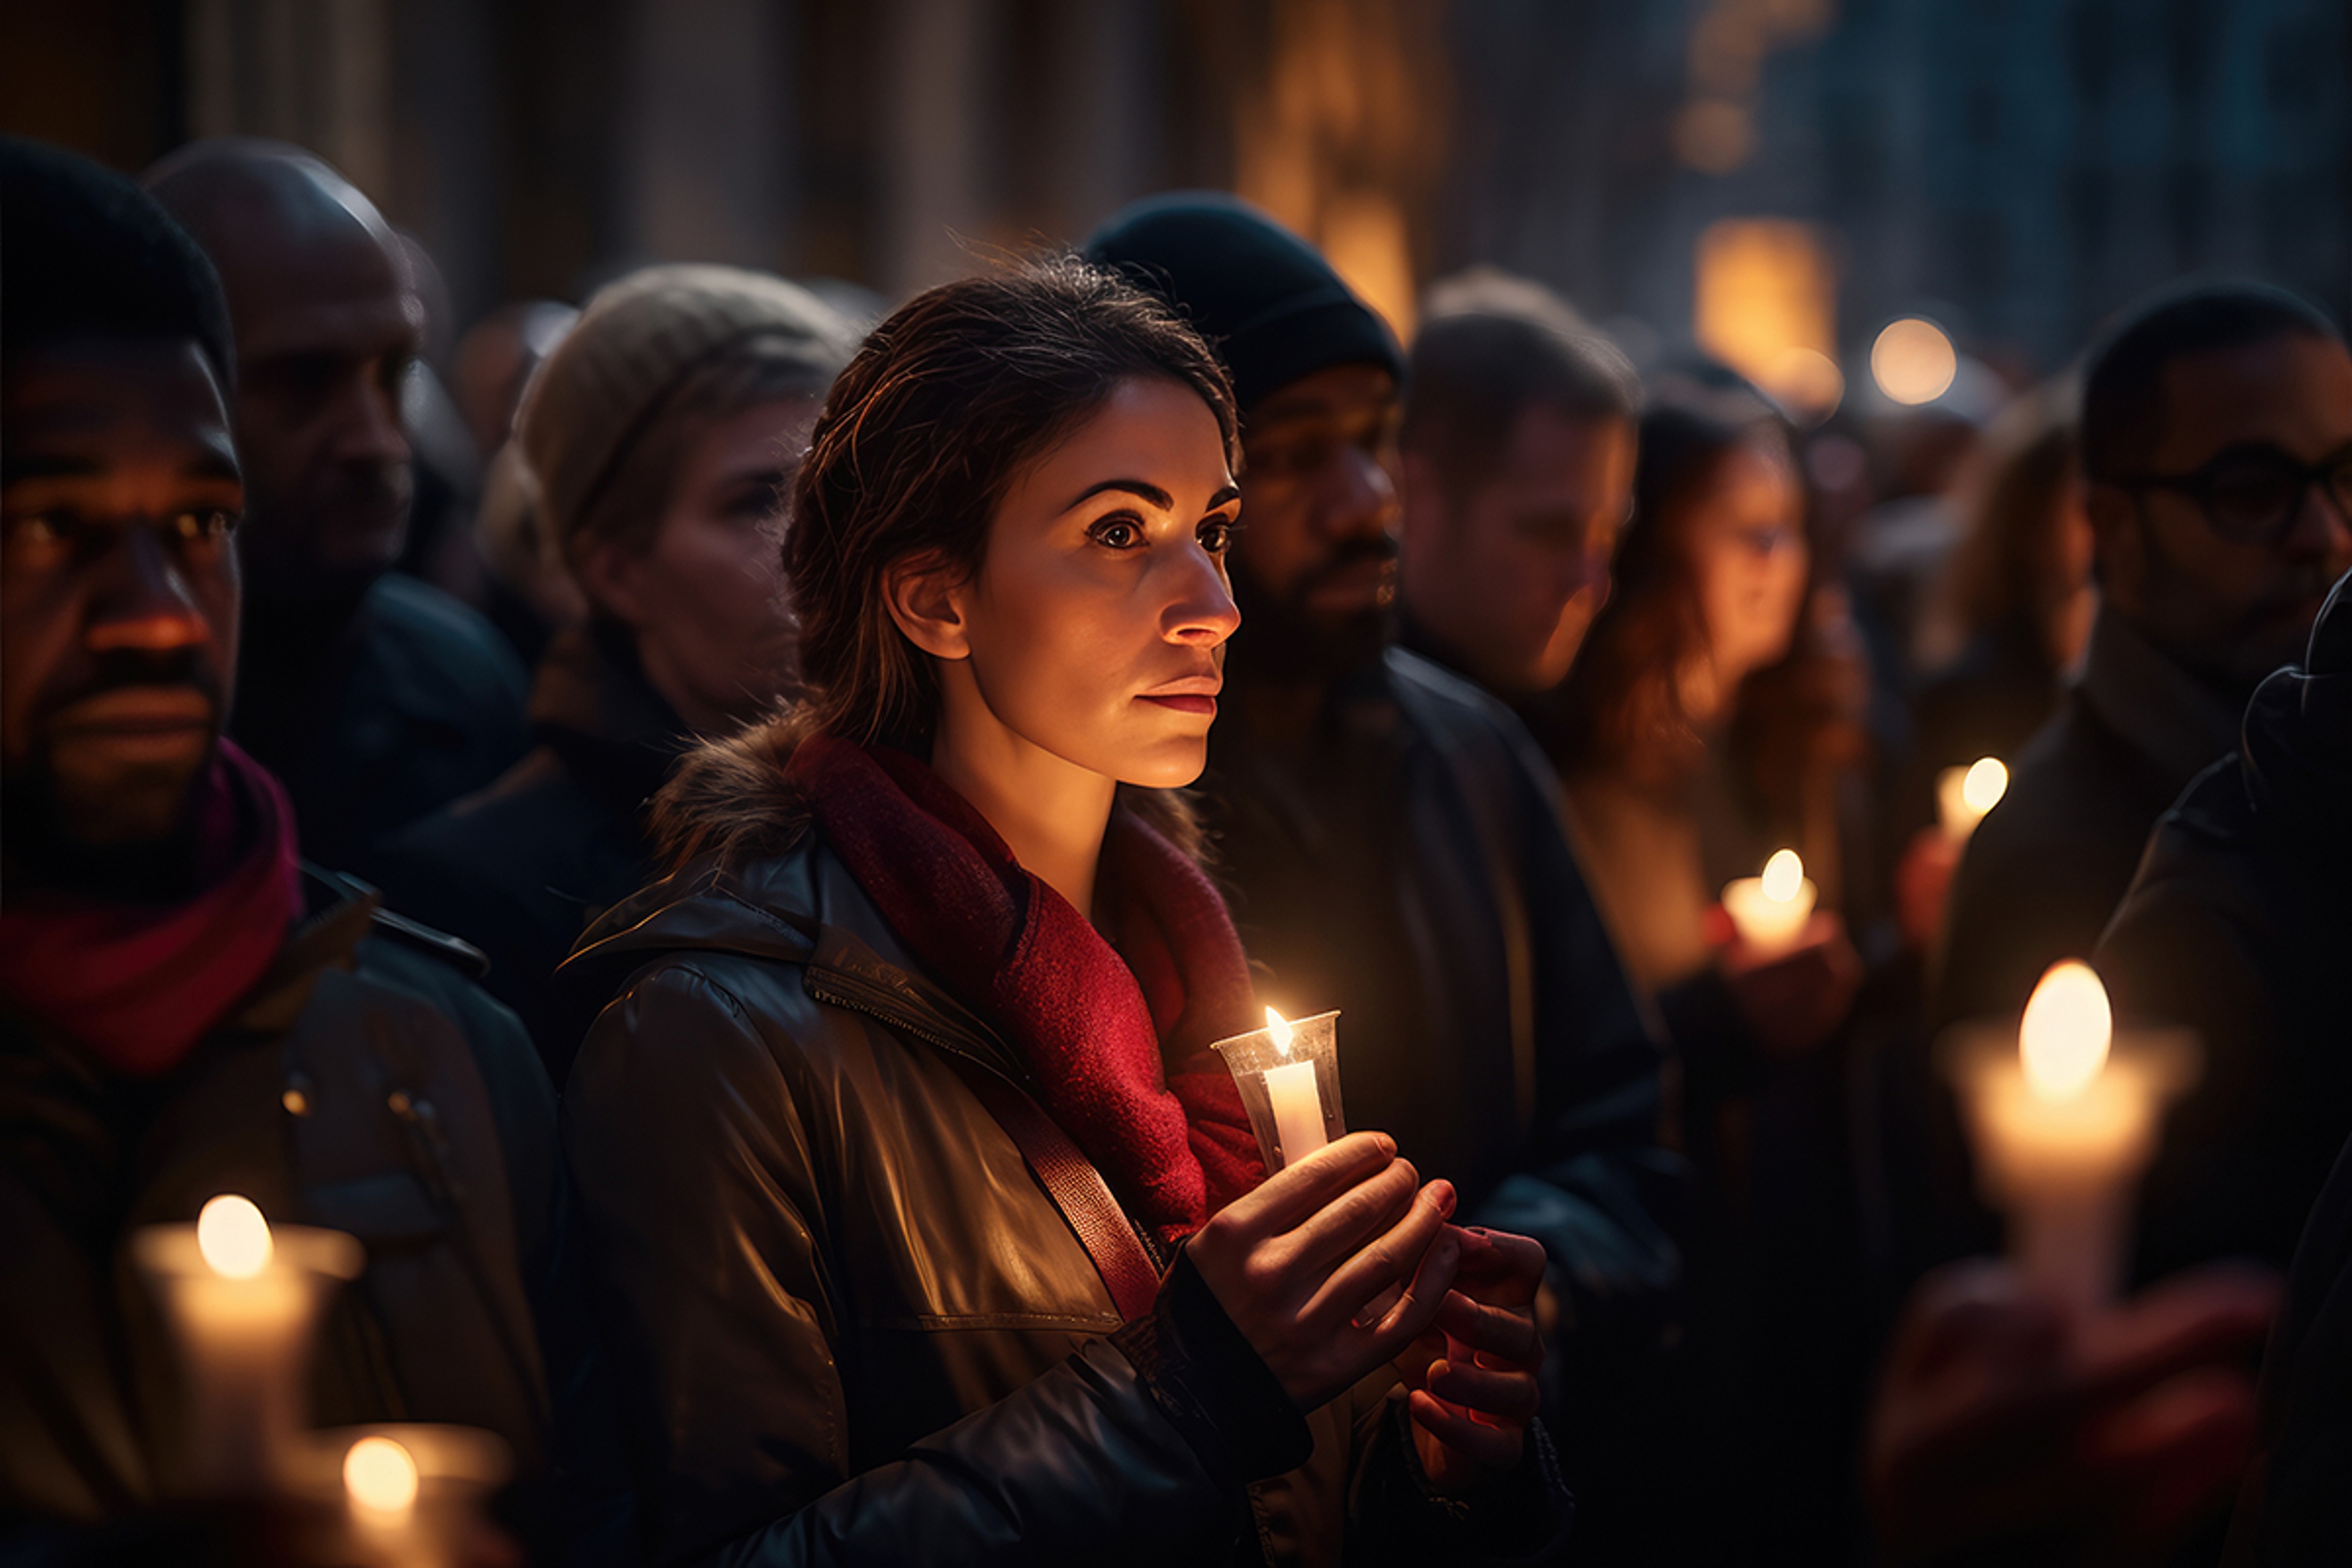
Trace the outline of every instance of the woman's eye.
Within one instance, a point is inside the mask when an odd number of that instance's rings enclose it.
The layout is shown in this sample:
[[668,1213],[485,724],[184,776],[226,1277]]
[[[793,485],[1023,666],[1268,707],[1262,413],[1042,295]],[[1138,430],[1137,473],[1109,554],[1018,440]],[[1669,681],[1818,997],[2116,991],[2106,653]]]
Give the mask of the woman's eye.
[[1202,547],[1211,554],[1221,556],[1226,553],[1232,546],[1236,526],[1230,519],[1213,518],[1204,521],[1200,528],[1198,537]]
[[1098,521],[1089,531],[1096,542],[1114,550],[1129,550],[1142,542],[1142,531],[1132,520],[1121,517],[1112,517]]

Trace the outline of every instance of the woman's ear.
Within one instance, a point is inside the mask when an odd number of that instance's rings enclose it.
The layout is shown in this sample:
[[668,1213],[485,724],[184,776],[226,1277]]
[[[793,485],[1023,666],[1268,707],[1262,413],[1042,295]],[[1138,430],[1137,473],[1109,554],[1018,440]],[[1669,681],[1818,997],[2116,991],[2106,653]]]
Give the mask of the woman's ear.
[[971,574],[933,550],[901,557],[884,569],[883,589],[886,604],[898,627],[919,650],[944,660],[961,660],[970,658],[971,648],[965,602]]
[[607,539],[598,542],[581,553],[572,571],[590,605],[633,630],[640,626],[643,616],[642,600],[638,589],[638,569],[643,557],[616,540]]

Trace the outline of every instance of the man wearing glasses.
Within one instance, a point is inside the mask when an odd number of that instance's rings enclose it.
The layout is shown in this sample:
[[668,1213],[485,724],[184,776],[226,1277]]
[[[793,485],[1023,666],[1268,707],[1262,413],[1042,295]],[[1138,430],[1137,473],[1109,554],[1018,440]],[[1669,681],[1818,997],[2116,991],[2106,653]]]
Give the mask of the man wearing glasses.
[[2249,284],[2205,284],[2168,291],[2133,309],[2091,353],[2082,409],[2083,460],[2101,602],[2081,678],[2062,709],[2014,760],[2010,792],[1972,838],[1954,885],[1948,953],[1935,1012],[1940,1023],[1974,1015],[2016,1016],[2045,966],[2063,957],[2088,955],[2132,879],[2151,829],[2193,776],[2237,746],[2242,714],[2263,677],[2298,659],[2329,586],[2352,565],[2352,357],[2337,327],[2310,304],[2277,289]]

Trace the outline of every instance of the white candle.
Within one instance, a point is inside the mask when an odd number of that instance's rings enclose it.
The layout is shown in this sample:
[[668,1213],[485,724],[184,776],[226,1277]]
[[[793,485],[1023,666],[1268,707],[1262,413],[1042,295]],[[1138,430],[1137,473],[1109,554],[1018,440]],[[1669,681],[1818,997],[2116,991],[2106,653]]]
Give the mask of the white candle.
[[2182,1079],[2162,1051],[2114,1052],[2113,1016],[2104,987],[2089,966],[2072,960],[2052,966],[2037,987],[2021,1022],[2015,1053],[1982,1052],[1959,1082],[1985,1194],[2007,1215],[2011,1250],[2025,1274],[2047,1292],[2083,1311],[2110,1300],[2121,1274],[2134,1189],[2153,1156],[2163,1102]]
[[1947,768],[1938,773],[1937,785],[1939,816],[1943,832],[1954,844],[1965,842],[1987,813],[2004,796],[2009,781],[2007,769],[2000,760],[1987,756],[1966,767]]
[[1777,953],[1794,946],[1805,929],[1819,894],[1814,883],[1804,877],[1801,860],[1794,850],[1783,848],[1769,858],[1760,877],[1737,879],[1725,887],[1721,900],[1742,941],[1766,953]]
[[1265,1028],[1219,1041],[1213,1046],[1232,1071],[1269,1172],[1279,1170],[1325,1147],[1340,1120],[1335,1050],[1336,1014],[1322,1014],[1294,1024],[1268,1006]]
[[1315,1065],[1303,1061],[1276,1066],[1265,1075],[1276,1123],[1277,1139],[1285,1164],[1294,1163],[1327,1145]]
[[251,1493],[275,1486],[282,1458],[303,1423],[303,1383],[313,1325],[330,1283],[358,1273],[359,1244],[341,1234],[291,1226],[274,1234],[257,1206],[242,1196],[223,1194],[206,1204],[195,1226],[151,1226],[134,1239],[135,1255],[162,1294],[180,1350],[188,1398],[187,1481],[201,1492]]

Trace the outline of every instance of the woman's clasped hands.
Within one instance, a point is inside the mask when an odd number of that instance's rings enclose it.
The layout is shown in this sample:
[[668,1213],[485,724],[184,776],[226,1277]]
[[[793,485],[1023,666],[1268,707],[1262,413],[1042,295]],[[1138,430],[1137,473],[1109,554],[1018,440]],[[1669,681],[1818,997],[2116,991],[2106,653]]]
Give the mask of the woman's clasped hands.
[[1385,1363],[1394,1363],[1406,1384],[1421,1463],[1437,1486],[1456,1491],[1517,1465],[1536,1407],[1542,1348],[1533,1312],[1545,1266],[1541,1246],[1525,1237],[1450,1226],[1457,1194],[1442,1178],[1424,1184],[1386,1134],[1358,1131],[1277,1173],[1215,1215],[1187,1245],[1193,1264],[1226,1313],[1302,1412],[1327,1404]]

